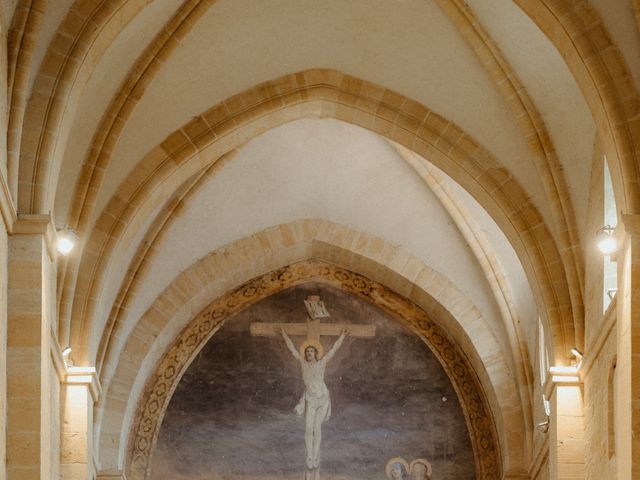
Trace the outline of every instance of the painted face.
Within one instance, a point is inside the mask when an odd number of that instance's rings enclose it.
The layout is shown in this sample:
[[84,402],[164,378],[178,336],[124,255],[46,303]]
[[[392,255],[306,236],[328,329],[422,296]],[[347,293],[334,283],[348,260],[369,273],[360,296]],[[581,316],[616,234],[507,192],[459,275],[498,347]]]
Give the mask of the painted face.
[[317,356],[317,351],[315,347],[311,346],[310,346],[305,349],[305,357],[306,361],[311,361],[316,360]]
[[391,475],[393,479],[394,480],[401,480],[403,479],[403,475],[402,466],[398,463],[396,463],[392,466],[391,471]]
[[417,463],[412,467],[411,471],[410,480],[426,480],[427,478],[427,469],[425,465],[421,463]]

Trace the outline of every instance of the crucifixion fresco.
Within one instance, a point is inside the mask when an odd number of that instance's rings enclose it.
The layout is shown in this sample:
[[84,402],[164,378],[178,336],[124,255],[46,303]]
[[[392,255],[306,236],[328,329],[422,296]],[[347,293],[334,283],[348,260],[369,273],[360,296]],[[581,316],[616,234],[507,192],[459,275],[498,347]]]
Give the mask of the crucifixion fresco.
[[388,474],[398,474],[386,464],[394,456],[407,459],[404,478],[423,480],[418,459],[426,459],[433,468],[432,480],[476,480],[475,464],[467,425],[453,386],[434,354],[420,338],[378,307],[334,287],[314,282],[279,292],[246,309],[226,321],[193,360],[177,386],[164,417],[152,458],[150,480],[351,480],[386,479]]
[[[331,400],[330,393],[325,383],[325,371],[328,363],[342,345],[347,335],[357,338],[371,338],[375,336],[375,326],[369,325],[335,324],[321,323],[321,319],[330,316],[319,296],[310,296],[305,301],[308,317],[307,323],[289,324],[251,323],[251,335],[270,335],[280,334],[293,357],[299,362],[305,390],[294,410],[300,416],[305,415],[305,480],[319,480],[320,450],[322,438],[322,424],[331,417]],[[323,354],[323,346],[319,338],[323,336],[339,336],[327,354]],[[301,344],[298,352],[289,335],[306,336]]]

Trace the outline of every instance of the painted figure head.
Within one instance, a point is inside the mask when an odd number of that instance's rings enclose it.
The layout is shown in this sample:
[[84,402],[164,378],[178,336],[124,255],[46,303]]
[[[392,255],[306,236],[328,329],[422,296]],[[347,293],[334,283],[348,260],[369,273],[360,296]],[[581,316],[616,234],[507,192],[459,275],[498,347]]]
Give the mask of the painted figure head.
[[307,362],[319,361],[323,357],[324,349],[322,343],[316,339],[307,339],[300,344],[299,349],[300,356]]
[[387,462],[385,469],[388,480],[408,480],[408,466],[407,462],[403,459],[399,457],[394,457]]
[[391,468],[391,475],[393,480],[402,480],[406,479],[406,473],[404,465],[400,463],[395,463]]
[[305,360],[309,362],[317,360],[317,350],[314,346],[310,345],[305,348],[304,352]]
[[432,471],[430,463],[423,459],[417,459],[411,462],[410,471],[410,480],[430,480]]

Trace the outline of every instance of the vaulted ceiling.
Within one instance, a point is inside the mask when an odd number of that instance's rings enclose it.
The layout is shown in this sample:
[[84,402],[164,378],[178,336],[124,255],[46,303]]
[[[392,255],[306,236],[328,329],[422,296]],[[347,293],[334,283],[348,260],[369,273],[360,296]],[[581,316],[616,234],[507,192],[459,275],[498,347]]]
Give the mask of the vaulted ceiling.
[[[517,433],[531,429],[530,397],[539,317],[550,331],[550,349],[558,363],[566,361],[569,347],[582,344],[584,331],[584,256],[594,237],[588,217],[592,168],[595,155],[608,155],[620,210],[637,213],[636,151],[639,125],[626,122],[637,114],[640,54],[636,1],[383,0],[152,0],[19,0],[5,3],[4,28],[9,30],[9,92],[8,179],[20,214],[52,214],[56,225],[70,224],[81,235],[80,249],[59,265],[57,303],[60,343],[73,345],[76,364],[97,365],[106,393],[102,411],[129,426],[136,399],[150,369],[186,322],[217,295],[275,267],[310,257],[346,264],[344,252],[368,259],[343,266],[364,270],[401,291],[403,279],[451,309],[464,304],[456,319],[461,326],[461,342],[477,360],[478,374],[493,392],[521,395]],[[102,462],[117,468],[125,458],[124,427],[101,433]],[[214,257],[227,264],[228,276],[204,277],[198,266]],[[155,311],[166,318],[162,326],[140,330]],[[109,401],[125,403],[118,414],[110,413]],[[218,283],[214,288],[196,287],[199,281]],[[462,318],[472,310],[476,323]]]

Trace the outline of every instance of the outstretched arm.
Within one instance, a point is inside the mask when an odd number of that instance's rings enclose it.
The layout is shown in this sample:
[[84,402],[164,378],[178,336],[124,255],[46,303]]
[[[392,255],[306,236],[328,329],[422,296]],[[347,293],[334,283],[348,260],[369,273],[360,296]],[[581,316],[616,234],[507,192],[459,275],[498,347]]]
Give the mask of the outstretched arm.
[[332,358],[342,345],[345,338],[348,334],[348,330],[346,329],[342,329],[340,337],[339,337],[329,351],[324,355],[323,359],[326,363],[327,362]]
[[282,327],[279,331],[279,332],[283,338],[288,348],[296,360],[300,361],[302,359],[301,358],[297,350],[288,336]]

